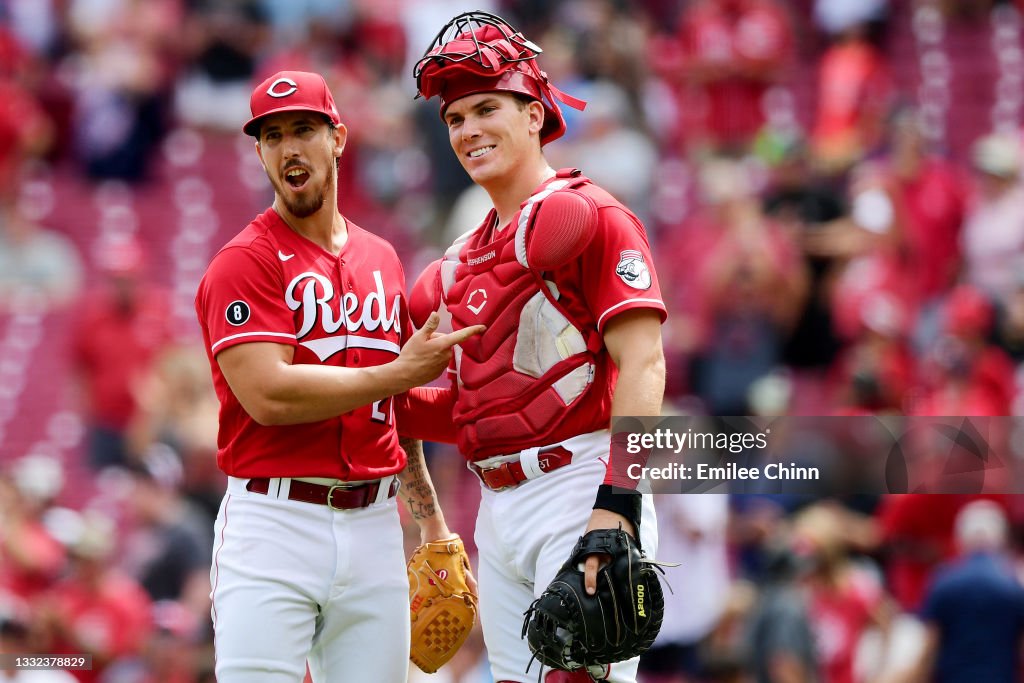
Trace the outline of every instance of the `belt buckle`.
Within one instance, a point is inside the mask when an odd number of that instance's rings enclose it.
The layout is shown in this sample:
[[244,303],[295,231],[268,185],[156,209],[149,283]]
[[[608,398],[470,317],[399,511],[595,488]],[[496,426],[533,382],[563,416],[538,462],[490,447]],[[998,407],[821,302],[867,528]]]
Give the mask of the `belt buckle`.
[[483,476],[483,474],[486,470],[475,463],[471,461],[467,461],[466,464],[467,469],[473,473],[488,490],[494,490],[487,483]]
[[[510,489],[517,488],[521,483],[513,483],[515,484],[510,484],[497,488],[493,488],[488,485],[489,489],[495,492],[499,492]],[[486,484],[486,480],[484,483]]]
[[352,484],[344,483],[342,484],[336,484],[329,487],[327,492],[326,503],[331,510],[338,511],[345,511],[349,508],[342,508],[334,506],[332,501],[333,499],[333,494],[335,490],[351,491],[365,485],[366,484]]
[[521,482],[510,484],[497,488],[491,486],[484,477],[484,473],[497,470],[507,463],[503,463],[492,467],[483,468],[471,462],[467,462],[467,468],[474,472],[485,486],[489,490],[496,492],[503,491],[509,489],[517,488]]

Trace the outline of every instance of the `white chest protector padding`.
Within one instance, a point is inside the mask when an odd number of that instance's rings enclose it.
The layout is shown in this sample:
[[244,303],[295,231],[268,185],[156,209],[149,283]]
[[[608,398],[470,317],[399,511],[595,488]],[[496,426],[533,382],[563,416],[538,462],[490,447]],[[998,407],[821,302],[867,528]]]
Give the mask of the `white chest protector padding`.
[[[549,300],[542,292],[538,292],[522,307],[513,355],[513,366],[516,371],[538,378],[542,376],[558,363],[572,356],[586,351],[586,344],[582,334]],[[554,387],[564,402],[568,404],[581,394],[591,380],[593,369],[589,363],[575,369],[555,383]],[[558,293],[554,283],[547,282],[548,287],[557,298]]]

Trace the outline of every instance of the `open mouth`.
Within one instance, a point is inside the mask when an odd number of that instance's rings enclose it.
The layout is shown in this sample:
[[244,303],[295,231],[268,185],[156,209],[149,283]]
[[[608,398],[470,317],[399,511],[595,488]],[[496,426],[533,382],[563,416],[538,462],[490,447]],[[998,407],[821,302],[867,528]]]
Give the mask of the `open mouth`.
[[288,170],[285,174],[285,181],[293,188],[298,189],[305,185],[310,177],[309,172],[304,169],[295,167]]

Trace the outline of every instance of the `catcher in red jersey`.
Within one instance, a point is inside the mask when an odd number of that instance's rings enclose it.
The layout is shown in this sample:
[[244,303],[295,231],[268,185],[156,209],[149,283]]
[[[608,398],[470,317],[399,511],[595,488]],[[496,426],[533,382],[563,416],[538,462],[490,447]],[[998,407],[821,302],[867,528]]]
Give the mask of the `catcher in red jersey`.
[[[400,405],[399,424],[425,438],[455,440],[484,487],[476,528],[481,621],[494,680],[504,682],[537,680],[526,672],[533,656],[523,636],[523,614],[548,586],[582,534],[597,530],[622,528],[650,554],[656,552],[657,532],[651,496],[617,490],[622,481],[610,471],[610,421],[613,416],[660,415],[665,373],[660,327],[666,315],[644,227],[634,214],[575,169],[554,170],[541,149],[566,131],[559,101],[580,109],[585,104],[557,90],[537,64],[538,47],[498,17],[479,11],[456,16],[440,33],[415,68],[419,96],[440,98],[440,114],[453,151],[470,177],[488,192],[494,206],[482,224],[466,233],[418,279],[410,293],[413,322],[419,325],[434,310],[448,315],[456,331],[484,323],[487,331],[463,343],[454,355],[451,392],[435,401],[437,418],[418,405],[411,411]],[[547,672],[546,681],[635,681],[637,657],[611,666],[589,666]],[[589,552],[584,559],[586,592],[597,590],[601,553]],[[438,433],[448,410],[453,417],[451,434]]]
[[289,71],[275,74],[254,89],[251,99],[252,118],[243,131],[256,138],[256,151],[275,190],[274,203],[217,253],[200,284],[195,304],[221,405],[217,458],[230,480],[216,522],[211,579],[217,679],[222,682],[300,683],[308,666],[316,683],[357,679],[401,683],[407,678],[410,622],[402,533],[395,500],[400,481],[425,541],[451,538],[424,470],[419,442],[400,442],[395,427],[392,397],[436,377],[450,362],[452,347],[480,330],[471,328],[449,335],[435,335],[436,317],[417,333],[411,333],[401,265],[391,245],[342,216],[337,206],[337,173],[347,134],[325,80],[317,74]]

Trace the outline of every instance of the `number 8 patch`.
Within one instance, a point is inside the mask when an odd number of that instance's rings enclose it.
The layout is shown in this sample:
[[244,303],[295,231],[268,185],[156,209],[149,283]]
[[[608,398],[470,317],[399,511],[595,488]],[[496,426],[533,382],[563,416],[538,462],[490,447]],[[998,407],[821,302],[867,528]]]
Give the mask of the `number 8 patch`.
[[251,312],[247,303],[240,300],[236,300],[228,305],[225,315],[227,322],[234,326],[241,326],[249,320]]

